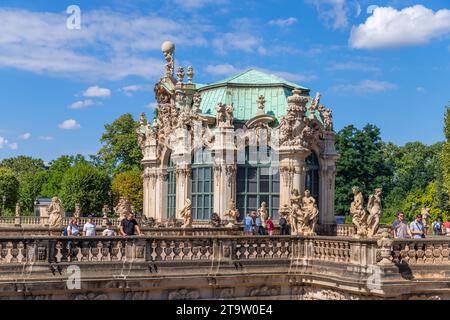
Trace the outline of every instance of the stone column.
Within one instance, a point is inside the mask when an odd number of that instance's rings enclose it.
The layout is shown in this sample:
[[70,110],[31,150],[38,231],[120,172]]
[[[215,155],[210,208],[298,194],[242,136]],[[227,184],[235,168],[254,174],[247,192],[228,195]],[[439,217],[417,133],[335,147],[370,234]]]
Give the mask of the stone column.
[[230,127],[217,127],[215,134],[215,143],[212,150],[215,156],[214,159],[214,211],[223,219],[225,220],[224,213],[228,208],[230,200],[236,200],[236,173],[237,169],[235,157],[236,149],[234,141],[234,128]]
[[335,224],[335,188],[336,166],[336,162],[339,157],[335,149],[334,140],[335,136],[334,132],[328,131],[324,133],[324,151],[321,155],[319,178],[320,182],[320,199],[319,210],[320,210],[318,223],[322,224]]
[[143,182],[143,215],[149,218],[150,217],[157,219],[160,209],[154,205],[158,198],[162,196],[161,194],[157,193],[156,187],[157,179],[157,168],[158,164],[156,159],[148,159],[141,161],[144,167]]
[[305,159],[310,151],[299,147],[281,147],[279,150],[280,163],[279,167],[280,175],[280,209],[285,204],[289,206],[291,193],[293,189],[297,189],[302,194],[305,188]]

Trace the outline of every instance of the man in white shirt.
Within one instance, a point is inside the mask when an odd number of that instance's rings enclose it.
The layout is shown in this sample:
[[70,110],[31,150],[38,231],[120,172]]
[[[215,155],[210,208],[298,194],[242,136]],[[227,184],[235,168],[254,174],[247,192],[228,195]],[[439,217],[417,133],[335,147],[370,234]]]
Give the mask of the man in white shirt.
[[91,237],[96,235],[96,226],[94,222],[93,224],[92,216],[89,216],[88,222],[84,225],[83,230],[84,236]]

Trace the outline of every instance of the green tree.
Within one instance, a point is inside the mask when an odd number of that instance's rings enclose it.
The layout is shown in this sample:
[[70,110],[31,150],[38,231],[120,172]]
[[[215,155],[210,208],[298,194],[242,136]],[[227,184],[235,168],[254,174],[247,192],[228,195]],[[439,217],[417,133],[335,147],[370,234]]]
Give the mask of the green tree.
[[373,125],[368,124],[360,131],[352,125],[344,127],[336,136],[336,147],[340,157],[337,164],[336,191],[336,212],[339,214],[344,214],[348,212],[350,204],[352,200],[352,186],[358,186],[366,198],[376,188],[381,186],[386,193],[391,187],[391,182],[392,168],[385,159],[387,150],[380,137],[380,129]]
[[114,123],[105,125],[105,131],[100,141],[103,145],[98,154],[98,159],[100,160],[111,175],[120,172],[128,171],[134,168],[141,168],[142,154],[137,142],[136,130],[139,125],[139,123],[134,120],[131,114],[124,114],[113,122]]
[[23,174],[20,182],[19,191],[19,200],[21,207],[23,215],[32,215],[34,211],[34,202],[41,194],[42,187],[46,181],[48,177],[47,172],[42,170],[35,173],[29,173]]
[[[447,199],[450,198],[450,106],[447,106],[446,111],[444,125],[444,132],[446,139],[441,155],[442,173],[442,177],[443,181],[442,182],[444,191],[447,195]],[[447,205],[450,205],[447,201]]]
[[40,195],[41,196],[49,197],[60,196],[61,190],[62,182],[64,175],[71,167],[77,163],[84,162],[86,161],[82,155],[73,156],[64,155],[51,162],[48,170],[46,174],[46,178],[41,190]]
[[114,205],[116,205],[120,197],[126,197],[134,207],[136,211],[142,213],[143,209],[143,188],[142,173],[139,169],[134,169],[134,170],[122,172],[115,175],[112,182],[112,190],[114,197],[115,201]]
[[22,176],[31,174],[35,174],[38,172],[45,170],[45,165],[43,159],[35,159],[31,157],[23,156],[19,156],[14,158],[5,159],[1,161],[0,166],[9,168],[15,172],[18,179],[20,181],[22,180]]
[[95,214],[101,212],[103,205],[108,203],[108,193],[110,189],[110,180],[106,172],[103,170],[94,166],[86,161],[82,161],[77,163],[66,171],[62,179],[61,186],[61,191],[60,195],[63,206],[66,211],[74,212],[75,204],[79,202],[84,213]]
[[[4,167],[0,167],[0,205],[3,206],[3,197],[5,197],[4,210],[9,214],[13,212],[18,199],[19,186],[19,182],[14,171],[9,168]],[[5,214],[5,212],[2,213]]]

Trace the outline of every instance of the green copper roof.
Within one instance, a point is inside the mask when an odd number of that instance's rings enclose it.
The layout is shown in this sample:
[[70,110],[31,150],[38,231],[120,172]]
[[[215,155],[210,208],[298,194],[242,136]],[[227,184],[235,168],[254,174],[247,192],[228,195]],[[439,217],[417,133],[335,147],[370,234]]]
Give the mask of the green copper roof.
[[215,108],[218,103],[230,104],[233,103],[234,107],[234,118],[238,120],[248,120],[256,116],[257,109],[257,100],[260,95],[264,95],[266,101],[265,106],[265,113],[279,118],[285,114],[287,109],[287,97],[291,96],[293,88],[299,88],[309,92],[309,89],[285,80],[276,76],[267,74],[257,70],[252,69],[247,71],[214,83],[197,87],[202,96],[201,109],[203,114],[212,115],[216,114]]

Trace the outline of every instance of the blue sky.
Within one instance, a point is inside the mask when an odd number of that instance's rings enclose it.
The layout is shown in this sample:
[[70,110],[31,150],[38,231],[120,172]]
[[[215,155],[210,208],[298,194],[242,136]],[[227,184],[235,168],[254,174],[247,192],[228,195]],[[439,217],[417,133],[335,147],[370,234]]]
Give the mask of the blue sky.
[[[93,154],[100,148],[99,140],[105,125],[126,112],[132,113],[136,119],[142,110],[151,115],[154,104],[153,86],[163,72],[163,57],[160,50],[161,43],[168,38],[176,44],[175,61],[185,67],[192,65],[196,71],[195,82],[208,83],[252,67],[277,75],[322,93],[322,103],[333,110],[336,131],[351,123],[359,127],[371,122],[381,128],[383,139],[400,145],[414,140],[429,144],[443,140],[443,114],[450,97],[450,3],[445,0],[428,1],[304,0],[240,0],[136,0],[129,4],[116,0],[62,1],[18,1],[0,0],[0,89],[0,159],[24,154],[50,161],[63,154]],[[68,30],[66,8],[77,4],[81,10],[81,29]]]

